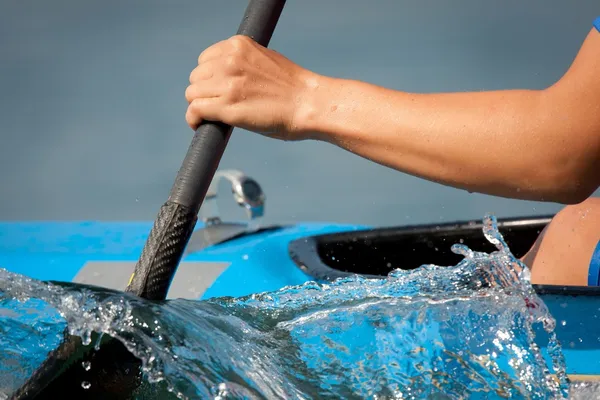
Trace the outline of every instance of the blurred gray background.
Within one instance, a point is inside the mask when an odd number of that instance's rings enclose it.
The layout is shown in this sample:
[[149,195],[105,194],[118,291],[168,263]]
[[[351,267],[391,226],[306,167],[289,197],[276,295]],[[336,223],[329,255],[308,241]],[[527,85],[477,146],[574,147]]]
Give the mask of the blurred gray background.
[[[0,220],[54,219],[153,220],[168,192],[193,134],[183,121],[187,104],[183,94],[199,53],[210,45],[235,33],[247,2],[230,0],[1,0],[0,13]],[[323,74],[357,79],[397,89],[422,92],[480,90],[510,88],[541,88],[555,81],[568,67],[600,9],[599,0],[435,0],[289,0],[270,46],[303,66]],[[221,168],[240,168],[258,180],[267,194],[267,220],[272,221],[328,221],[383,225],[445,221],[481,217],[488,211],[500,216],[534,215],[557,212],[561,206],[471,194],[415,178],[374,164],[328,144],[308,142],[284,143],[236,129],[222,161]],[[228,197],[223,208],[241,213]]]

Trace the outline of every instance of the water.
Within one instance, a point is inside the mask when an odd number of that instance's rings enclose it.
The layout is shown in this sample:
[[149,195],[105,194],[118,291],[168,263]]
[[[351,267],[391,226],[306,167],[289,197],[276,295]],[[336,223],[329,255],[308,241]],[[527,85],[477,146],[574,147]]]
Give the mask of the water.
[[[530,286],[528,270],[513,257],[496,228],[494,218],[485,219],[484,234],[499,250],[491,254],[476,253],[461,245],[455,245],[452,250],[465,256],[462,262],[451,268],[428,265],[412,271],[397,270],[385,279],[347,278],[325,285],[309,282],[304,285],[240,298],[220,298],[202,302],[182,300],[152,303],[120,293],[75,285],[59,286],[33,280],[1,270],[0,278],[0,398],[8,395],[25,380],[60,341],[65,327],[88,342],[92,340],[92,331],[108,334],[120,340],[142,360],[146,379],[136,398],[194,398],[233,399],[288,398],[308,399],[319,398],[421,399],[566,398],[593,398],[599,391],[591,384],[568,385],[560,345],[553,336],[555,321]],[[552,365],[542,359],[533,333],[537,325],[549,332]],[[93,391],[91,383],[83,380],[72,384]],[[81,368],[89,373],[94,371],[94,362],[81,364]]]

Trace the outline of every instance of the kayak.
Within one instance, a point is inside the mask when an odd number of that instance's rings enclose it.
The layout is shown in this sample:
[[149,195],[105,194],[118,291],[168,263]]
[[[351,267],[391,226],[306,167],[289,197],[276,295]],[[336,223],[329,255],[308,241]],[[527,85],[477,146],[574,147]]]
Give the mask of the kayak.
[[[262,292],[276,291],[286,286],[303,284],[309,281],[325,282],[357,274],[369,278],[386,276],[394,269],[413,269],[425,264],[454,266],[464,258],[450,250],[452,244],[461,243],[476,251],[491,252],[497,249],[483,237],[481,222],[473,221],[379,228],[362,225],[323,223],[307,223],[259,225],[253,220],[261,216],[264,209],[264,198],[259,185],[254,182],[243,187],[252,192],[252,198],[261,198],[260,213],[255,206],[249,214],[252,222],[224,221],[215,211],[198,222],[171,284],[167,298],[180,298],[201,300],[217,297],[237,297]],[[152,226],[152,222],[50,221],[0,222],[0,267],[38,280],[68,282],[125,290]],[[598,321],[600,306],[600,287],[533,286],[556,320],[566,322],[557,324],[556,334],[562,344],[569,377],[573,380],[598,380],[600,376],[600,325]],[[536,216],[499,219],[498,226],[513,254],[521,258],[553,216]],[[207,205],[201,212],[216,200],[216,192],[207,194]],[[242,173],[228,174],[232,180],[245,178]],[[249,211],[243,195],[235,200]]]

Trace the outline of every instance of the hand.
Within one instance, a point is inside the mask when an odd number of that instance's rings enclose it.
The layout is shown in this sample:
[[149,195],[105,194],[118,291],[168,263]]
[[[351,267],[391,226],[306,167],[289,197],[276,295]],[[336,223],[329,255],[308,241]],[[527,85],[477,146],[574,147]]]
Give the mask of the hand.
[[199,56],[198,65],[190,75],[190,84],[186,90],[185,95],[189,104],[186,115],[186,121],[194,131],[203,120],[218,121],[237,127],[286,140],[300,140],[306,137],[298,121],[309,88],[316,85],[316,74],[300,67],[278,53],[262,46],[246,36],[236,35],[229,39],[218,43],[208,48]]

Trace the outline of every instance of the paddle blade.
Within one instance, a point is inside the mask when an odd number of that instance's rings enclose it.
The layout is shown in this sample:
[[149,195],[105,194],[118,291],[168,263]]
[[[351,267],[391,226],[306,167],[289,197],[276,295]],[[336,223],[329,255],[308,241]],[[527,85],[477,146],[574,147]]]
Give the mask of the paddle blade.
[[[10,400],[35,400],[68,398],[89,399],[108,399],[123,400],[130,399],[138,389],[142,379],[141,361],[128,351],[121,342],[107,335],[103,336],[100,348],[96,351],[95,346],[100,336],[96,333],[92,333],[92,342],[88,345],[83,345],[80,337],[69,335],[66,331],[64,340],[48,357],[25,383],[18,390],[11,394]],[[91,369],[86,369],[84,365],[90,365]]]

